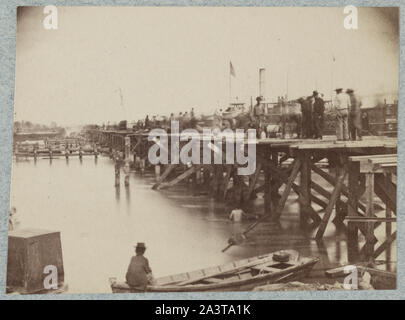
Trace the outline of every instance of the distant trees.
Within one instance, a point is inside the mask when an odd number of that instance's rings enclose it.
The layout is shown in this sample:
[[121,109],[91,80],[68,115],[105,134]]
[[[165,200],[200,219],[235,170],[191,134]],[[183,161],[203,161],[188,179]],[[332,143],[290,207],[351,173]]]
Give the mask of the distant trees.
[[15,121],[14,124],[14,131],[15,133],[22,132],[27,132],[31,133],[49,131],[58,132],[59,135],[64,136],[66,135],[66,129],[63,127],[58,126],[55,122],[52,122],[49,126],[41,124],[33,123],[29,121]]

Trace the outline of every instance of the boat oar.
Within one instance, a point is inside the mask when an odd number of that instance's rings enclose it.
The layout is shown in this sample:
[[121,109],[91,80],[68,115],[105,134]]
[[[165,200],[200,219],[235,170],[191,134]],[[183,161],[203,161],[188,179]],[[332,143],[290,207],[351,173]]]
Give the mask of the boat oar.
[[274,283],[279,283],[286,280],[290,279],[294,276],[294,272],[290,273],[289,273],[277,279]]
[[262,221],[269,217],[269,215],[264,215],[248,227],[243,233],[239,233],[236,237],[232,237],[228,239],[228,245],[221,251],[224,252],[234,245],[243,242],[238,240],[240,239],[245,240],[246,238],[246,234],[254,228]]

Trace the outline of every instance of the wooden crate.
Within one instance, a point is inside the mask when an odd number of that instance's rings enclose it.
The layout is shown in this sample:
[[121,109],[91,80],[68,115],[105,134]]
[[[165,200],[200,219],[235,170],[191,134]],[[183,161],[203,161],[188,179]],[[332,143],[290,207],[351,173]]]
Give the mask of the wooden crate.
[[45,267],[49,265],[55,266],[57,270],[58,282],[58,288],[62,286],[64,281],[64,273],[61,243],[60,232],[35,229],[21,229],[23,230],[9,231],[8,242],[7,282],[7,287],[8,291],[23,293],[32,293],[39,292],[44,290],[44,279],[48,274],[44,273]]

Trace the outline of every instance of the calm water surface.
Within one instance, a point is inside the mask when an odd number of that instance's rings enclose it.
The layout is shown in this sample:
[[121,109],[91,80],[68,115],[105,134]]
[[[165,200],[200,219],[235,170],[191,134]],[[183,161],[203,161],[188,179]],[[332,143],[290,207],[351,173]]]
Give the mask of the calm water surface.
[[[140,176],[131,172],[130,188],[124,188],[122,175],[122,185],[118,189],[114,187],[114,164],[109,158],[99,157],[97,161],[92,157],[87,157],[81,162],[76,158],[68,159],[44,159],[13,162],[11,205],[16,207],[22,228],[39,228],[61,232],[65,277],[70,293],[95,293],[110,292],[108,277],[123,279],[130,259],[134,252],[134,245],[138,242],[146,242],[147,248],[146,255],[150,262],[155,277],[202,268],[281,249],[293,248],[300,251],[301,255],[317,256],[321,259],[311,277],[318,281],[325,269],[347,262],[347,248],[344,234],[335,229],[333,224],[328,228],[324,242],[316,242],[311,231],[303,231],[299,228],[297,211],[298,205],[295,199],[289,200],[279,224],[261,223],[249,236],[248,240],[242,246],[235,246],[224,253],[220,252],[227,244],[227,240],[233,233],[241,231],[254,221],[235,223],[228,220],[229,209],[204,195],[195,196],[186,185],[162,191],[153,191],[151,187],[154,180],[153,175]],[[251,212],[263,210],[253,204]],[[256,203],[261,201],[260,196]]]

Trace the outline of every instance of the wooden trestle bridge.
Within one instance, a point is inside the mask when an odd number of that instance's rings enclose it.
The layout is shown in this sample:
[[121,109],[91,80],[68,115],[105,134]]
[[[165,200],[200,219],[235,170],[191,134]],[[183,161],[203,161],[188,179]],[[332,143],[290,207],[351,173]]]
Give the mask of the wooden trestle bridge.
[[[222,164],[170,164],[158,166],[156,182],[151,188],[155,189],[168,188],[184,181],[191,181],[196,186],[202,185],[209,186],[213,196],[219,201],[224,200],[232,188],[237,197],[237,202],[246,206],[256,193],[264,192],[264,214],[250,227],[244,232],[247,233],[263,220],[270,219],[277,221],[284,214],[289,214],[284,209],[287,199],[294,194],[298,195],[300,221],[303,226],[315,229],[316,239],[322,239],[328,224],[332,221],[347,228],[349,255],[349,261],[356,259],[367,261],[375,259],[386,250],[390,250],[391,245],[396,238],[396,233],[391,226],[396,221],[397,138],[379,137],[362,141],[348,141],[296,139],[259,139],[256,143],[256,170],[252,175],[245,177],[236,175],[237,165],[225,164],[225,156]],[[107,147],[111,151],[122,155],[123,160],[130,161],[130,154],[143,140],[147,141],[148,134],[123,131],[110,131],[96,130],[91,133],[91,138],[101,146]],[[375,237],[375,229],[382,224],[386,225],[386,239],[380,240]],[[381,212],[375,212],[375,202],[377,198],[384,204],[385,215],[381,217]],[[326,182],[321,184],[316,182],[315,175],[319,176]],[[363,247],[359,248],[359,237],[363,235]],[[144,142],[144,146],[150,146],[154,142]],[[321,207],[321,211],[314,209],[314,205]],[[225,152],[226,143],[223,147]]]

